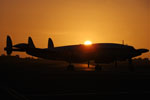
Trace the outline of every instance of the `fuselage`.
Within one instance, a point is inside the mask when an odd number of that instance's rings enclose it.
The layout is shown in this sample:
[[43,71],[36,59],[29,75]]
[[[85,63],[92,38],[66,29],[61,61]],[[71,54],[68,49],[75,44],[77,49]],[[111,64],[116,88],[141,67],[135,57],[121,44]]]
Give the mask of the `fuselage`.
[[96,43],[98,44],[86,45],[75,45],[65,46],[57,47],[49,49],[43,49],[33,48],[29,48],[26,50],[27,54],[34,56],[43,58],[47,59],[56,60],[62,60],[70,62],[83,62],[89,60],[93,60],[98,63],[104,63],[113,62],[115,60],[124,60],[129,59],[136,56],[140,55],[141,54],[137,54],[136,49],[134,49],[134,47],[126,45],[119,44],[107,43]]

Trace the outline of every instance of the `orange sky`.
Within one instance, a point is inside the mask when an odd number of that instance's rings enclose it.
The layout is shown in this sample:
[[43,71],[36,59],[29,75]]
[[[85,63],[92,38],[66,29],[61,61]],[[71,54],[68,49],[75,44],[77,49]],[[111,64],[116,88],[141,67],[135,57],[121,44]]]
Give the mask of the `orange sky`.
[[[37,47],[46,48],[47,46],[48,38],[52,36],[55,46],[61,46],[66,45],[79,44],[84,43],[85,40],[90,40],[94,43],[112,42],[113,43],[121,43],[122,40],[125,40],[125,44],[132,45],[136,48],[145,48],[150,49],[150,0],[0,0],[0,41],[1,39],[0,46],[0,54],[3,54],[7,35],[11,35],[14,43],[27,42],[28,35],[32,37]],[[150,53],[146,53],[143,57],[150,57]],[[20,54],[19,52],[14,54]]]

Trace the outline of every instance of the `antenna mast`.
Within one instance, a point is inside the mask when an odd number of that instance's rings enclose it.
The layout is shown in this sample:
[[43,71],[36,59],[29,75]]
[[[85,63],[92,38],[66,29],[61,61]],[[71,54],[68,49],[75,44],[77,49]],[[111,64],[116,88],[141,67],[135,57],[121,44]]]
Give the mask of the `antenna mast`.
[[124,40],[122,40],[122,44],[124,45]]

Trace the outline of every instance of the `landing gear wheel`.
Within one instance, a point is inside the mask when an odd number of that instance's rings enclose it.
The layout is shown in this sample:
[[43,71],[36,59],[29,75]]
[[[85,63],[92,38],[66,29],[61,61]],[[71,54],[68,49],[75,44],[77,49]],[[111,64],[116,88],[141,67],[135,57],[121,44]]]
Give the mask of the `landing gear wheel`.
[[102,66],[98,65],[95,66],[95,71],[101,71],[102,70]]
[[135,72],[133,71],[135,70],[132,62],[132,59],[130,59],[128,60],[129,64],[129,69],[131,72]]
[[73,65],[69,65],[67,68],[67,70],[72,70],[73,71],[74,70],[74,66]]

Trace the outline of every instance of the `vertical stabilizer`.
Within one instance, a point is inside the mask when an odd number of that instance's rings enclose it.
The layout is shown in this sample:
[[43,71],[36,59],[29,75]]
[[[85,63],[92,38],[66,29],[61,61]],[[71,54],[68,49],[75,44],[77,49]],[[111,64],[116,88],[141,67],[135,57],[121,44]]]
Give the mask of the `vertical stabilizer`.
[[35,48],[35,46],[33,42],[31,37],[29,37],[28,40],[28,44],[29,48]]
[[54,46],[53,42],[51,38],[49,38],[48,41],[48,49],[54,48]]
[[7,36],[6,44],[6,48],[3,49],[7,52],[7,53],[9,56],[12,52],[12,41],[10,36]]

